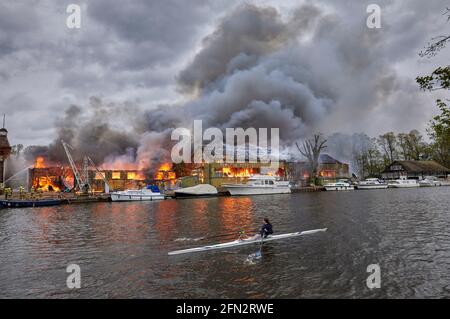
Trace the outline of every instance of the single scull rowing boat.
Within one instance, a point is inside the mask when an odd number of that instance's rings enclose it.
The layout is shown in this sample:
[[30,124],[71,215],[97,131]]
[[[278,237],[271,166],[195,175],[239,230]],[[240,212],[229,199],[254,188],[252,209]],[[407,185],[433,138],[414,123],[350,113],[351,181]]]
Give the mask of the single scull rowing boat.
[[259,238],[240,239],[230,242],[212,245],[194,248],[169,252],[168,255],[178,255],[182,254],[199,252],[212,250],[223,249],[239,246],[245,245],[254,244],[288,238],[295,237],[312,234],[320,232],[324,232],[328,229],[326,228],[322,229],[318,229],[300,232],[290,233],[277,235],[269,236],[263,239]]

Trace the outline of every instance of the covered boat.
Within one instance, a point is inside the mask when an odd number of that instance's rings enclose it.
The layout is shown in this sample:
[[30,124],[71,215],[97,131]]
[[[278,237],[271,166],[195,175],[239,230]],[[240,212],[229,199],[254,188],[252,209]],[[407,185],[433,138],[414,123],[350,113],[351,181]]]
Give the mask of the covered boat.
[[175,197],[179,198],[198,197],[202,197],[217,196],[218,194],[217,188],[213,186],[208,184],[200,184],[192,187],[182,188],[174,191],[175,195]]

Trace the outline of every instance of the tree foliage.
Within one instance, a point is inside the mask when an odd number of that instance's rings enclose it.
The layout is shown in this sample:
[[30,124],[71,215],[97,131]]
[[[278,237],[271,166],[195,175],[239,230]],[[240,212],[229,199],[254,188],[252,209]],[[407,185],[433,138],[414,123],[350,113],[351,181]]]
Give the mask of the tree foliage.
[[432,146],[432,150],[435,158],[442,164],[447,167],[450,167],[450,108],[441,100],[437,100],[437,105],[441,112],[442,113],[434,117],[430,124],[428,131],[429,136],[434,142]]
[[[436,103],[441,113],[433,118],[429,125],[428,133],[433,142],[430,148],[431,150],[432,157],[446,167],[450,167],[450,110],[446,103],[442,99],[438,99]],[[416,80],[422,90],[427,91],[446,90],[450,90],[450,66],[444,66],[438,68],[431,73],[431,75],[417,77]],[[433,57],[450,42],[450,35],[443,35],[432,39],[433,42],[424,51],[419,54],[422,57]],[[447,8],[444,14],[447,18],[447,21],[450,21],[450,8]]]

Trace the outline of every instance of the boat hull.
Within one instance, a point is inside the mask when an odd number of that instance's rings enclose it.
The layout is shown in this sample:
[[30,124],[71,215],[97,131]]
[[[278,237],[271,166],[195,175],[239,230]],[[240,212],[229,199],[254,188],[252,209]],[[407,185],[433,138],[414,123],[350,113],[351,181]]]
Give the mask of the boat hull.
[[214,186],[206,184],[201,184],[191,187],[190,187],[174,190],[174,194],[176,198],[181,198],[202,197],[213,197],[218,196],[218,192],[216,188]]
[[388,187],[387,183],[382,185],[358,185],[357,188],[359,190],[364,190],[381,189],[387,189]]
[[355,189],[354,186],[325,186],[326,191],[350,191]]
[[111,194],[111,201],[116,202],[122,202],[143,201],[152,201],[163,200],[165,199],[165,195],[161,194],[157,195],[131,195],[115,194]]
[[212,197],[216,197],[219,195],[217,194],[198,194],[192,193],[176,192],[175,190],[174,194],[175,198],[199,198]]
[[232,196],[237,196],[260,195],[283,194],[290,194],[292,190],[288,187],[268,187],[264,186],[260,187],[256,186],[236,185],[223,185],[228,191]]
[[442,183],[438,182],[430,183],[420,183],[419,181],[419,187],[438,187],[442,186]]
[[419,187],[419,184],[417,183],[415,184],[389,184],[388,187],[391,188],[415,188]]
[[17,208],[38,207],[42,207],[55,206],[60,205],[64,203],[64,200],[40,200],[36,201],[6,200],[1,200],[0,203],[0,207],[5,208]]
[[267,238],[262,238],[252,239],[254,238],[236,240],[231,242],[206,246],[188,249],[169,252],[168,255],[177,255],[214,250],[225,249],[240,246],[254,244],[260,244],[265,242],[278,240],[301,236],[308,235],[320,232],[327,232],[327,227],[322,229],[318,229],[300,232],[283,234],[277,235],[268,236]]

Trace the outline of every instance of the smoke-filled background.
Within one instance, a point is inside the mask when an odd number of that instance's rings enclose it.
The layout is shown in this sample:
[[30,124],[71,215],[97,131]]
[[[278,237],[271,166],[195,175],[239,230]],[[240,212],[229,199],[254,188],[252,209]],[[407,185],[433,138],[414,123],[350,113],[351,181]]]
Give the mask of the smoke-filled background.
[[[88,155],[104,167],[130,165],[146,169],[169,158],[171,145],[170,136],[172,129],[178,127],[190,128],[194,119],[202,119],[204,127],[280,127],[281,143],[284,151],[294,157],[299,155],[291,145],[318,132],[328,135],[337,132],[344,134],[359,132],[375,135],[388,131],[425,130],[428,121],[436,112],[433,101],[439,95],[420,92],[414,78],[429,73],[449,57],[443,54],[433,59],[419,58],[418,54],[433,36],[440,35],[448,26],[441,14],[449,4],[445,1],[376,1],[382,11],[382,29],[368,29],[366,8],[372,1],[256,1],[153,1],[135,0],[125,5],[119,1],[77,1],[82,7],[81,29],[67,29],[66,24],[68,1],[3,1],[0,5],[0,110],[6,114],[11,144],[35,145],[25,153],[25,160],[31,161],[39,154],[56,163],[66,160],[60,141],[64,140],[74,147],[78,156]],[[338,146],[350,135],[335,135],[329,148],[340,160],[345,160],[345,147]]]

